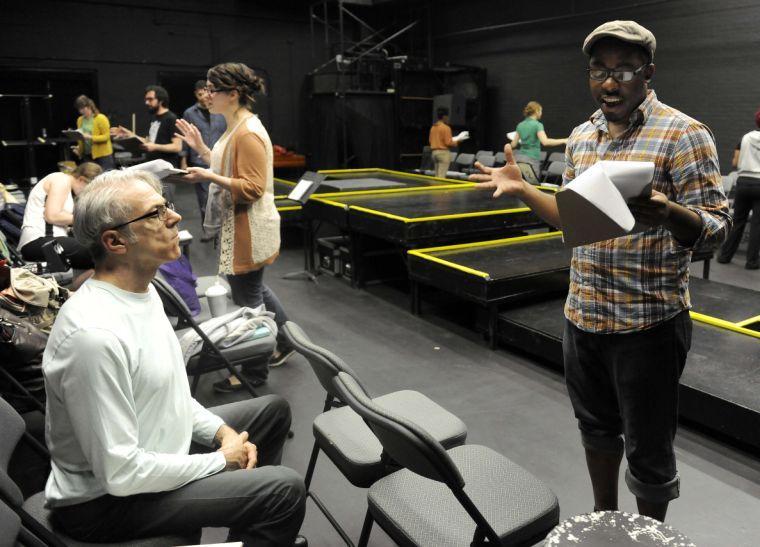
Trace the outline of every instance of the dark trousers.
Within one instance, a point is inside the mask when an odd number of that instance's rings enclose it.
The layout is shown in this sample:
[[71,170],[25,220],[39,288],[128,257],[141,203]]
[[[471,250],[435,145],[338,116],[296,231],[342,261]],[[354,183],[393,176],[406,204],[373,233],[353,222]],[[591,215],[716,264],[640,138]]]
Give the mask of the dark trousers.
[[114,160],[113,155],[108,155],[103,157],[95,158],[93,161],[101,167],[104,172],[112,170],[116,168]]
[[85,270],[90,269],[94,267],[93,261],[89,251],[74,238],[70,237],[59,237],[45,236],[29,242],[22,247],[21,252],[22,257],[26,260],[36,262],[47,261],[42,250],[42,246],[49,241],[54,240],[63,248],[62,256],[67,259],[73,268]]
[[[268,395],[209,409],[237,431],[248,431],[250,440],[258,448],[258,465],[255,469],[222,472],[190,483],[173,491],[118,497],[107,495],[85,503],[54,509],[53,514],[54,523],[73,538],[89,542],[106,542],[127,541],[143,537],[174,534],[190,535],[202,527],[230,527],[229,541],[243,541],[247,547],[291,546],[298,532],[305,514],[305,490],[302,478],[295,471],[279,465],[283,446],[292,420],[288,403],[279,396]],[[193,444],[191,451],[209,451],[213,449]]]
[[729,262],[736,252],[740,244],[750,211],[752,211],[752,218],[749,235],[749,240],[747,252],[747,264],[756,264],[760,258],[760,178],[744,177],[739,177],[737,181],[734,208],[733,227],[720,252],[720,258]]
[[[201,215],[201,224],[205,219],[205,213],[210,183],[209,181],[204,181],[202,182],[194,183],[193,186],[195,191],[198,204]],[[193,167],[200,167],[206,169],[210,168],[206,165],[194,164],[189,165]]]
[[647,330],[617,334],[600,334],[585,332],[566,320],[563,344],[566,384],[581,434],[583,445],[590,450],[621,454],[624,446],[628,464],[626,482],[634,495],[649,502],[658,503],[679,497],[679,486],[673,442],[677,431],[679,381],[691,343],[692,324],[688,311],[683,312]]

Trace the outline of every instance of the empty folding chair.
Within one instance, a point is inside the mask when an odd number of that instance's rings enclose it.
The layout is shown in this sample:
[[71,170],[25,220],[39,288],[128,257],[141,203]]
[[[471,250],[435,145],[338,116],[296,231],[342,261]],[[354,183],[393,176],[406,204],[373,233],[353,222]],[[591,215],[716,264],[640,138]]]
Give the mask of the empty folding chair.
[[523,178],[529,183],[534,185],[538,185],[539,181],[532,164],[518,161],[517,164],[521,171]]
[[[313,429],[315,440],[305,478],[305,483],[308,493],[348,545],[353,545],[350,539],[315,493],[309,490],[320,449],[326,454],[344,476],[355,486],[365,488],[396,468],[389,468],[382,456],[382,445],[359,416],[342,402],[334,387],[333,380],[339,373],[346,373],[360,385],[355,372],[338,357],[331,352],[313,343],[298,325],[288,321],[282,329],[288,341],[309,363],[326,393],[322,414],[314,418]],[[466,441],[467,430],[465,424],[458,418],[419,392],[407,390],[401,390],[371,399],[378,405],[415,422],[420,427],[444,446],[451,447],[462,445]],[[368,397],[365,387],[357,387]]]
[[559,521],[559,505],[556,496],[543,482],[504,456],[485,446],[465,445],[448,450],[418,425],[371,400],[352,376],[341,372],[334,380],[336,390],[347,404],[366,421],[383,446],[384,454],[403,468],[375,482],[368,491],[368,509],[359,545],[367,545],[374,521],[398,544],[404,546],[459,547],[465,546],[532,545],[544,538]]
[[203,345],[201,351],[190,358],[186,366],[187,374],[193,377],[191,388],[191,393],[195,394],[201,374],[226,368],[232,375],[236,376],[253,397],[257,396],[253,386],[246,377],[235,370],[234,365],[262,365],[255,367],[266,371],[266,365],[276,346],[276,338],[274,333],[225,348],[220,348],[211,341],[192,316],[190,311],[185,303],[172,287],[161,278],[155,277],[152,282],[160,297],[167,315],[179,319],[175,329],[181,335],[181,330],[191,328],[198,334],[203,341]]
[[[495,163],[495,157],[492,153],[491,155],[481,155],[480,158],[476,157],[476,161],[486,167],[494,167]],[[481,171],[473,165],[473,166],[469,168],[464,169],[464,171],[467,175],[480,173]]]
[[453,165],[455,170],[460,172],[464,172],[464,170],[473,166],[475,159],[475,155],[468,153],[460,153],[457,157]]
[[[548,155],[547,151],[540,151],[540,155],[539,160],[542,164],[547,160],[547,155]],[[563,155],[562,161],[564,161],[564,157]]]
[[553,162],[563,162],[563,164],[566,160],[566,157],[564,152],[554,152],[549,155],[548,159],[549,165]]
[[0,445],[0,497],[20,518],[22,528],[20,537],[25,540],[24,545],[41,545],[55,547],[82,547],[100,545],[107,545],[113,547],[165,547],[195,544],[200,538],[200,530],[189,537],[176,535],[147,538],[120,543],[99,544],[76,541],[53,529],[49,510],[45,508],[45,499],[44,492],[37,493],[24,500],[21,490],[8,474],[8,463],[20,439],[25,433],[25,424],[23,419],[4,399],[0,398],[0,429],[3,433],[3,441]]
[[475,160],[480,162],[480,158],[486,156],[494,156],[494,152],[490,151],[480,150],[478,151],[477,151],[475,155]]
[[547,183],[556,184],[561,184],[563,175],[566,168],[566,163],[563,161],[553,161],[549,166],[543,178],[543,182]]
[[495,154],[495,158],[494,167],[500,167],[505,165],[506,161],[504,152],[499,152]]

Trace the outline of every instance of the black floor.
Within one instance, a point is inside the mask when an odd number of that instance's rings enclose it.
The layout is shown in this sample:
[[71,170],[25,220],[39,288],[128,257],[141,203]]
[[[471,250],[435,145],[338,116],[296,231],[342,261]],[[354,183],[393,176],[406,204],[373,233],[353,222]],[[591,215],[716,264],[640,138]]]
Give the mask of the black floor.
[[[561,375],[527,357],[502,349],[490,351],[477,333],[431,314],[415,317],[409,313],[406,295],[392,287],[376,286],[364,291],[352,290],[345,281],[321,275],[318,285],[303,280],[287,281],[280,278],[284,273],[302,268],[301,248],[285,248],[279,261],[267,270],[264,281],[277,292],[291,317],[316,341],[344,358],[376,395],[406,387],[421,391],[463,419],[469,428],[468,442],[487,445],[507,456],[545,481],[559,497],[562,519],[591,510],[592,499],[578,434]],[[756,546],[760,530],[760,463],[756,458],[682,426],[676,442],[682,483],[681,497],[672,504],[667,521],[701,546]],[[286,446],[284,464],[304,473],[312,444],[311,421],[320,412],[324,395],[306,361],[297,355],[285,366],[271,371],[269,382],[261,391],[278,393],[288,399],[293,411],[295,436]],[[313,486],[354,538],[358,538],[366,506],[366,492],[350,486],[325,457],[318,462]],[[341,545],[340,539],[310,501],[302,531],[312,546]],[[713,265],[713,279],[758,289],[760,274],[741,269],[743,257],[737,257],[732,265]],[[182,225],[198,237],[200,231],[194,197],[188,188],[177,189],[179,210],[186,215]],[[209,275],[215,272],[215,258],[210,245],[193,242],[190,256],[197,275]],[[208,406],[229,402],[232,398],[213,395],[209,384],[220,376],[211,373],[204,378],[197,398]],[[621,510],[635,511],[635,502],[621,479]],[[369,545],[394,545],[376,526]],[[204,534],[205,543],[224,541],[224,530],[213,529]]]

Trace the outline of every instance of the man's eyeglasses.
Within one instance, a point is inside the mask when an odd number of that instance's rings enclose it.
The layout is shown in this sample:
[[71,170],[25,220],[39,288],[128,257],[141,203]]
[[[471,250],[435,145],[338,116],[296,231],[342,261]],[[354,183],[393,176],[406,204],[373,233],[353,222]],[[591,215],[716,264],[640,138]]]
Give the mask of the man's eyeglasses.
[[629,82],[645,68],[650,65],[647,63],[634,70],[618,69],[609,70],[607,69],[591,68],[587,69],[590,79],[596,81],[604,81],[611,77],[616,81],[620,83],[625,83]]
[[174,211],[174,203],[166,202],[163,204],[158,206],[156,209],[141,216],[124,223],[108,228],[111,229],[119,229],[132,223],[151,218],[157,218],[161,221],[165,221],[169,210]]

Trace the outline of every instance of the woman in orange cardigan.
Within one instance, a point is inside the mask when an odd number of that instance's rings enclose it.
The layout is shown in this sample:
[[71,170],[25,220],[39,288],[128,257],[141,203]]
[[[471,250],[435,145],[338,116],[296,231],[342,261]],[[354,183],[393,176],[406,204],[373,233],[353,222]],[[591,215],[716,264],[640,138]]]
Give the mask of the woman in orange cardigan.
[[[264,267],[273,263],[279,254],[280,242],[280,217],[274,203],[273,178],[273,149],[268,133],[257,116],[253,114],[254,93],[264,91],[263,82],[247,65],[239,63],[224,63],[211,68],[207,74],[207,90],[211,99],[209,112],[224,115],[228,128],[211,150],[205,145],[197,127],[184,120],[177,120],[178,135],[212,168],[190,167],[184,180],[192,182],[211,181],[204,225],[211,232],[220,232],[219,274],[226,274],[231,288],[233,301],[238,305],[253,308],[262,306],[274,313],[277,326],[282,326],[288,319],[277,297],[263,282]],[[278,333],[278,348],[270,360],[270,366],[281,366],[292,355],[293,350],[282,335]],[[215,390],[223,392],[235,391],[243,388],[233,376],[215,384]]]
[[93,100],[85,95],[80,95],[76,99],[74,104],[80,115],[77,120],[77,128],[83,133],[85,140],[79,143],[76,149],[76,153],[82,161],[93,161],[102,167],[104,172],[115,168],[110,133],[110,124],[108,118],[99,111]]

